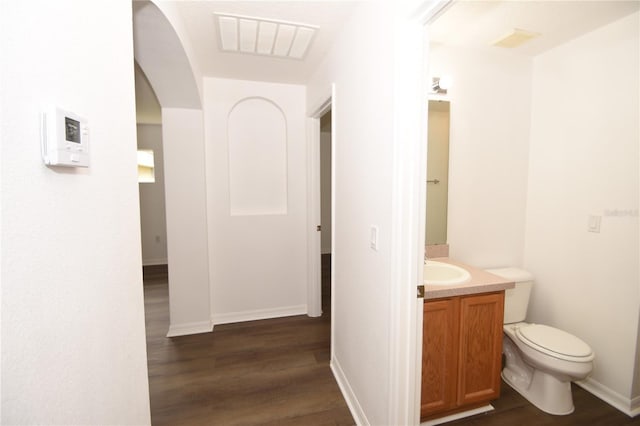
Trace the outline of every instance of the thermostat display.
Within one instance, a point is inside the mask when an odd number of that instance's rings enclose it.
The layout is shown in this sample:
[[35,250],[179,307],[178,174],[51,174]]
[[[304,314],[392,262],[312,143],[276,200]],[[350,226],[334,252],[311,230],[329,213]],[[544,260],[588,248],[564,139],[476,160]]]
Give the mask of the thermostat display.
[[80,122],[72,119],[68,117],[65,117],[65,132],[67,141],[77,143],[81,143],[80,132]]
[[89,132],[87,120],[71,112],[56,107],[50,109],[43,114],[42,121],[42,133],[41,137],[42,155],[44,163],[49,166],[78,167],[89,167]]

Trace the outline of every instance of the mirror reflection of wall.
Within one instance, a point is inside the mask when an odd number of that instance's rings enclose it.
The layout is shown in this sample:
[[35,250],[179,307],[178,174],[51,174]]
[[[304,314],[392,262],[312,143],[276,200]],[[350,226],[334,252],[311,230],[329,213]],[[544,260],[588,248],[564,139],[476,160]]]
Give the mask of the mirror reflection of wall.
[[429,100],[428,113],[428,137],[427,160],[427,178],[426,235],[426,245],[446,244],[447,240],[448,179],[449,169],[449,139],[450,117],[450,101],[438,100]]

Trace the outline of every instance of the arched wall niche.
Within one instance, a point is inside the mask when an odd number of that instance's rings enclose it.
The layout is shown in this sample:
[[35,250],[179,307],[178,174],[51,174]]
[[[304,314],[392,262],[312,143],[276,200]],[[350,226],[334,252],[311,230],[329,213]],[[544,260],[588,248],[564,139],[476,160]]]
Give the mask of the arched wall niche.
[[229,111],[227,123],[227,138],[229,158],[229,181],[230,215],[235,216],[266,215],[287,215],[288,196],[287,191],[288,178],[287,167],[287,121],[283,110],[274,102],[264,97],[248,97],[237,102]]

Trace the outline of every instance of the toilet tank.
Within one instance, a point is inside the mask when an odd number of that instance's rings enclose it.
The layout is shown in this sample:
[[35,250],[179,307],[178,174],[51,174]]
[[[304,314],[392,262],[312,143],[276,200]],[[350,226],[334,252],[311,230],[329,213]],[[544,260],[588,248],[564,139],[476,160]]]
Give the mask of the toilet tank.
[[488,269],[487,272],[504,278],[515,283],[515,288],[506,290],[505,293],[504,316],[504,324],[520,322],[524,321],[526,317],[530,294],[533,283],[533,275],[527,271],[517,268],[509,267],[507,268]]

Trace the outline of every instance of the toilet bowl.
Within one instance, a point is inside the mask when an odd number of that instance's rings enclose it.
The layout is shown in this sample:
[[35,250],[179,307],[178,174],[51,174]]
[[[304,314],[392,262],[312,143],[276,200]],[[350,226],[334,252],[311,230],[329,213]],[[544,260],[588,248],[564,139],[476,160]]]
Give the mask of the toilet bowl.
[[516,287],[505,292],[505,302],[503,350],[506,362],[501,375],[504,381],[534,405],[547,413],[557,415],[566,415],[574,411],[571,389],[571,381],[584,379],[591,373],[595,356],[590,346],[577,337],[562,330],[545,325],[528,323],[524,322],[532,283],[531,273],[515,268],[501,268],[487,271],[515,282]]
[[[550,414],[565,415],[574,411],[570,382],[586,378],[592,372],[594,355],[588,345],[574,336],[561,330],[539,324],[517,323],[504,325],[503,352],[507,361],[501,375],[504,381],[537,407]],[[565,340],[556,340],[564,335]],[[526,338],[527,334],[535,337]]]

